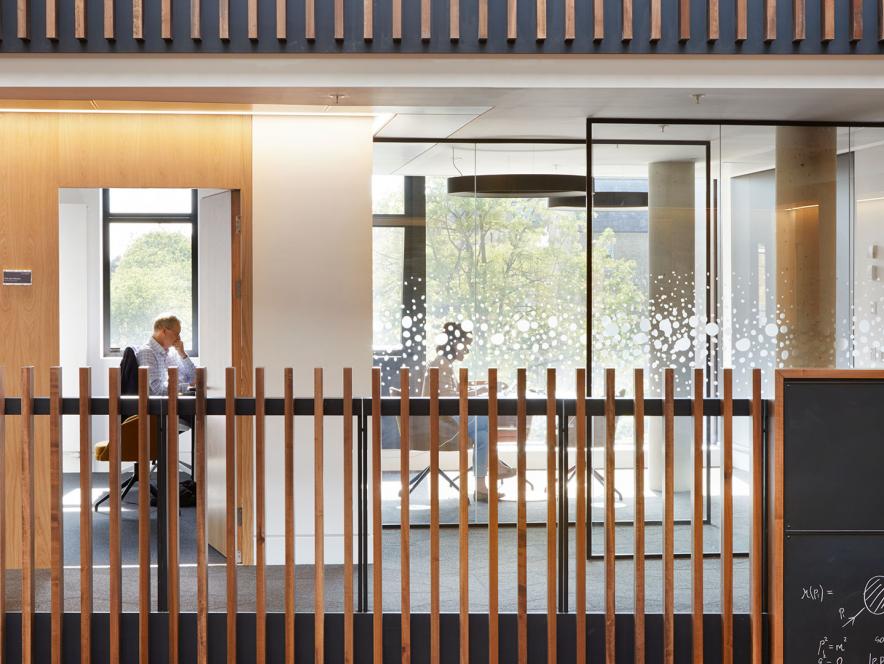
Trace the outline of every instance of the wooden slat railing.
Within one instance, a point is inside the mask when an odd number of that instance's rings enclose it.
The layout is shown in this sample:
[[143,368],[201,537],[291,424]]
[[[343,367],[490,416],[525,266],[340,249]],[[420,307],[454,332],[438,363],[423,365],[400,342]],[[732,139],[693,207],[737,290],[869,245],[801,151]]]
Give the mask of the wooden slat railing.
[[[151,591],[149,491],[138,491],[138,660],[178,662],[185,646],[181,607],[178,501],[178,418],[194,416],[196,500],[197,596],[195,650],[198,663],[216,659],[224,646],[210,638],[206,484],[206,427],[209,414],[225,417],[226,619],[226,660],[267,662],[283,653],[286,663],[295,663],[295,417],[313,417],[314,564],[313,661],[318,664],[341,653],[345,662],[354,662],[370,649],[376,661],[383,662],[383,557],[381,417],[399,415],[401,441],[399,455],[401,578],[400,646],[396,661],[409,662],[418,647],[431,663],[443,661],[445,652],[457,652],[462,663],[470,660],[468,447],[459,448],[458,527],[459,540],[458,647],[446,643],[442,604],[439,429],[442,416],[458,415],[461,438],[468,439],[470,419],[481,415],[489,418],[488,591],[488,661],[497,662],[501,654],[499,597],[498,415],[516,415],[516,658],[528,663],[538,632],[529,630],[527,487],[528,417],[545,417],[546,655],[547,662],[570,661],[560,647],[558,579],[569,570],[559,568],[559,529],[572,527],[556,517],[565,478],[556,472],[563,418],[576,417],[576,589],[574,654],[584,662],[590,645],[586,602],[589,477],[587,419],[604,415],[604,649],[606,661],[618,661],[616,624],[615,443],[618,417],[634,417],[635,555],[634,662],[645,661],[645,416],[663,417],[663,661],[675,662],[674,559],[674,444],[676,415],[692,417],[691,658],[700,663],[714,636],[703,633],[704,446],[708,439],[706,417],[722,415],[721,478],[721,662],[732,663],[736,649],[733,607],[733,418],[752,416],[752,480],[750,590],[751,662],[763,662],[762,552],[764,475],[761,373],[753,370],[751,402],[733,399],[733,370],[723,370],[722,399],[703,399],[706,378],[702,370],[694,370],[692,399],[675,399],[675,372],[665,370],[663,399],[645,399],[643,370],[635,370],[633,399],[616,398],[614,370],[606,370],[603,399],[586,399],[586,370],[574,373],[576,399],[561,399],[556,395],[557,372],[547,370],[545,399],[528,399],[527,371],[517,370],[516,399],[499,400],[497,370],[487,371],[487,399],[469,398],[467,369],[460,370],[457,400],[440,398],[440,371],[429,370],[429,399],[412,399],[409,370],[401,370],[399,399],[382,399],[380,370],[371,372],[371,399],[353,398],[353,371],[343,370],[341,400],[325,398],[322,370],[314,371],[312,398],[295,400],[293,370],[284,371],[284,399],[266,397],[264,368],[255,370],[255,398],[235,398],[235,372],[226,370],[224,399],[207,399],[205,369],[197,369],[195,398],[150,399],[147,368],[138,370],[138,400],[120,399],[120,369],[109,369],[109,397],[92,397],[90,369],[79,371],[80,395],[63,399],[60,368],[51,369],[48,400],[34,397],[34,368],[24,368],[19,398],[6,399],[0,368],[0,406],[6,414],[20,416],[23,548],[21,646],[23,661],[36,661],[41,646],[35,645],[34,462],[36,417],[49,415],[51,599],[49,647],[52,662],[65,661],[63,632],[62,415],[79,415],[80,451],[81,661],[90,661],[92,645],[92,479],[91,416],[107,415],[109,428],[110,487],[118,488],[121,470],[121,424],[128,415],[138,414],[138,480],[149,486],[151,419],[165,417],[168,462],[165,468],[167,519],[168,646],[151,652]],[[256,500],[255,651],[237,653],[236,417],[255,417],[255,496]],[[430,579],[429,641],[411,641],[410,456],[410,418],[429,417]],[[325,448],[339,443],[326,435],[325,418],[342,417],[342,488],[344,525],[343,640],[332,643],[325,630]],[[273,645],[267,602],[267,463],[274,444],[281,445],[284,455],[284,644]],[[355,483],[367,511],[369,490],[373,512],[373,608],[360,599],[360,607],[373,611],[371,644],[360,640],[353,578],[369,571],[362,554],[354,561],[354,522],[354,447],[363,446],[367,463],[370,418],[372,471],[366,486]],[[110,491],[108,654],[113,661],[136,649],[124,643],[120,494]],[[283,416],[284,434],[278,444],[268,436],[267,417]],[[0,416],[0,447],[6,442],[5,417]],[[0,628],[5,625],[5,606],[0,592]],[[168,384],[178,385],[178,371],[171,369]]]

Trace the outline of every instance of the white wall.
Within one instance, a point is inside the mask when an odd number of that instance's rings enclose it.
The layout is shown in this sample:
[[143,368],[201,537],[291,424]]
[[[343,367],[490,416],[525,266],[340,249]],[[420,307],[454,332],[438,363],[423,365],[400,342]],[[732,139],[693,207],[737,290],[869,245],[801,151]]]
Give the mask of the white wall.
[[[312,396],[314,367],[325,368],[325,396],[341,397],[341,369],[351,367],[354,373],[354,394],[369,394],[372,338],[371,227],[372,119],[366,118],[255,117],[253,122],[254,366],[267,368],[267,396],[283,395],[283,367],[294,368],[295,396]],[[313,418],[300,418],[295,422],[296,558],[300,564],[313,562],[314,503],[313,496]],[[340,563],[343,557],[342,464],[342,430],[340,417],[325,419],[325,562]],[[283,562],[283,434],[281,418],[267,418],[267,562],[273,565]]]

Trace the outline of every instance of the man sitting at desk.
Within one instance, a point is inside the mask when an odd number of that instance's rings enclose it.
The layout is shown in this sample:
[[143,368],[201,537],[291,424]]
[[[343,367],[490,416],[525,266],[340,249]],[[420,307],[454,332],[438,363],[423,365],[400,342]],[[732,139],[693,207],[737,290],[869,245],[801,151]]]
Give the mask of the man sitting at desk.
[[[136,355],[139,366],[149,367],[149,395],[164,396],[168,394],[168,368],[178,368],[178,392],[185,391],[195,378],[195,366],[186,353],[180,336],[181,330],[181,321],[175,315],[162,315],[155,320],[153,334],[149,341],[137,350]],[[174,348],[174,353],[169,351]]]

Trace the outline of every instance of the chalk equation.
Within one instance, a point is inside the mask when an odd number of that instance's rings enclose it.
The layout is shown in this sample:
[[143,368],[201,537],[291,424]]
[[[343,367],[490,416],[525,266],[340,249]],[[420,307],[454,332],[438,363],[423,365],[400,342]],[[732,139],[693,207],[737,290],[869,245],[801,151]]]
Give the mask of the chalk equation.
[[830,589],[825,589],[821,584],[818,585],[802,587],[801,592],[801,601],[807,601],[807,600],[821,603],[826,599],[831,599],[835,593]]

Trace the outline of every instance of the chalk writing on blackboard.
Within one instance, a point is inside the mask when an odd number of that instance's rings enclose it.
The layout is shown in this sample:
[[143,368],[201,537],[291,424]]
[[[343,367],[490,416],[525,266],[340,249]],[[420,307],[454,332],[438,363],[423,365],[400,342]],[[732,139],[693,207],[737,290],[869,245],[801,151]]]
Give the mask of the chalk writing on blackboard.
[[827,598],[831,598],[833,595],[833,591],[829,589],[826,589],[821,585],[802,587],[801,591],[802,593],[801,600],[808,600],[822,603]]
[[863,593],[863,606],[841,626],[844,628],[854,625],[856,620],[863,612],[867,612],[873,615],[884,615],[884,576],[878,575],[870,578],[866,584]]

